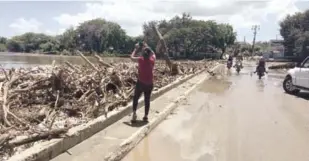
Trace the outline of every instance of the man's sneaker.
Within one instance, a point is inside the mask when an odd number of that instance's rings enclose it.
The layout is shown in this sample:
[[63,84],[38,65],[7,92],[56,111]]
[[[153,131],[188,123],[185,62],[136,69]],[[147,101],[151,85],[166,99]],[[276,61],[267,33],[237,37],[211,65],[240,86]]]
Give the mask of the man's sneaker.
[[148,122],[148,117],[146,116],[144,116],[143,119],[144,122]]
[[137,117],[136,113],[133,113],[131,123],[135,123],[137,119]]

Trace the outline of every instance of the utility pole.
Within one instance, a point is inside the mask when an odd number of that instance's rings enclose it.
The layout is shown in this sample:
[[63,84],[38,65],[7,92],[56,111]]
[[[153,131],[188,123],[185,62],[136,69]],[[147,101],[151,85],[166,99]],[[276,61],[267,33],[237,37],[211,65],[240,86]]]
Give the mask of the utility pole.
[[255,43],[256,39],[257,30],[261,29],[260,28],[260,26],[258,25],[253,25],[252,28],[254,36],[253,38],[252,49],[251,56],[253,56]]

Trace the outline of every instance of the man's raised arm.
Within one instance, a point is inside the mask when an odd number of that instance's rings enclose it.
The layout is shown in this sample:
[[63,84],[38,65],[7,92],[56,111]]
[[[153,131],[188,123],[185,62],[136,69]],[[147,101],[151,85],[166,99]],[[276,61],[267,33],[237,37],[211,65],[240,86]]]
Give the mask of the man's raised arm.
[[130,57],[130,59],[134,62],[138,62],[139,57],[136,56],[136,50],[138,49],[135,48]]
[[151,49],[152,55],[156,61],[156,55],[154,51],[152,50]]

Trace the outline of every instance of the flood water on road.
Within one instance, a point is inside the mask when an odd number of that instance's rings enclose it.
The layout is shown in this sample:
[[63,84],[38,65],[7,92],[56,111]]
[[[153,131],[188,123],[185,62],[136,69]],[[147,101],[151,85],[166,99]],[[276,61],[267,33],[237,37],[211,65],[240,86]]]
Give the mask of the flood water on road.
[[254,67],[245,67],[239,75],[233,72],[227,74],[230,76],[219,76],[203,83],[176,109],[175,114],[171,115],[133,149],[122,161],[289,161],[293,160],[302,161],[309,161],[309,156],[308,150],[309,146],[309,93],[303,93],[299,97],[285,94],[282,88],[282,79],[278,78],[278,74],[271,73],[260,81],[256,75],[252,74]]

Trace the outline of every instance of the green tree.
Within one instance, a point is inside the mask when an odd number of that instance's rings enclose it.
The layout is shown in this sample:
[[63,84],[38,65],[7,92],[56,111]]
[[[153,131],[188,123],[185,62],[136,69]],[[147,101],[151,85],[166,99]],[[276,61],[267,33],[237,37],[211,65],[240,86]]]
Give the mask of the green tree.
[[0,52],[8,51],[7,50],[6,46],[7,40],[8,39],[4,37],[0,37]]
[[6,44],[7,42],[7,38],[3,37],[0,37],[0,44]]
[[[57,45],[55,38],[44,34],[41,34],[29,32],[19,36],[15,36],[9,40],[8,39],[7,46],[7,47],[9,51],[18,52],[27,52],[25,53],[40,51],[41,47],[40,49],[41,44],[51,43],[53,45]],[[58,49],[54,46],[49,49],[57,50]]]
[[24,48],[23,43],[19,40],[15,39],[17,38],[13,38],[9,40],[8,39],[7,46],[7,50],[11,52],[24,52]]
[[61,51],[66,50],[71,51],[71,52],[75,50],[77,48],[78,40],[77,32],[75,31],[73,27],[72,27],[68,29],[63,33],[64,34],[58,36],[58,39],[60,43],[59,48]]
[[215,34],[214,39],[214,43],[217,48],[221,49],[222,54],[221,54],[220,58],[222,59],[224,54],[225,54],[227,47],[229,47],[234,44],[234,43],[236,39],[236,32],[233,31],[233,27],[231,25],[227,24],[220,24],[218,25],[217,26],[217,30],[214,31]]
[[111,47],[112,47],[116,50],[119,50],[122,46],[122,45],[125,41],[126,37],[126,33],[125,32],[118,24],[104,20],[105,19],[96,19],[88,21],[87,21],[81,24],[77,27],[78,41],[79,45],[81,45],[82,49],[86,51],[95,52],[101,53]]
[[6,45],[5,44],[1,44],[0,42],[0,52],[4,52],[7,51]]
[[291,56],[295,54],[302,57],[308,56],[309,54],[307,50],[308,41],[308,37],[309,25],[308,27],[309,19],[309,10],[306,11],[300,14],[300,12],[293,15],[288,15],[284,20],[280,22],[280,33],[284,40],[284,44],[286,51],[286,55],[290,55]]
[[[173,54],[182,55],[187,58],[194,57],[200,53],[202,53],[222,51],[222,56],[226,51],[227,49],[233,45],[236,38],[236,34],[233,29],[233,27],[228,24],[220,24],[213,21],[208,21],[194,20],[190,14],[184,13],[182,15],[176,16],[169,20],[152,21],[148,22],[143,25],[143,36],[133,37],[128,36],[119,24],[102,19],[93,19],[80,24],[76,29],[72,28],[67,29],[63,34],[55,36],[51,36],[40,33],[34,33],[30,32],[8,39],[0,37],[0,51],[8,50],[14,52],[28,52],[51,53],[55,53],[59,52],[69,54],[77,49],[86,52],[105,53],[103,52],[112,50],[118,53],[130,53],[133,49],[136,42],[145,40],[154,50],[157,46],[158,39],[154,30],[152,29],[155,24],[167,42],[168,52]],[[303,39],[298,39],[300,41],[306,38],[304,36]]]
[[154,25],[158,25],[158,28],[163,37],[167,38],[168,34],[166,33],[171,32],[176,32],[176,30],[183,28],[188,27],[192,21],[192,17],[190,14],[184,13],[183,13],[181,17],[177,16],[176,16],[170,20],[151,21],[147,23],[144,23],[143,27],[144,39],[147,43],[147,44],[153,48],[155,48],[157,44],[157,38],[153,28]]
[[121,47],[120,50],[119,52],[118,50],[119,53],[124,54],[130,54],[133,50],[135,48],[135,44],[138,42],[144,41],[143,40],[143,36],[139,36],[135,37],[126,36],[124,42]]
[[227,24],[218,24],[213,21],[208,21],[194,20],[188,13],[183,13],[181,17],[176,16],[170,20],[152,21],[144,24],[143,26],[144,38],[151,47],[155,47],[157,43],[157,38],[154,30],[153,29],[153,25],[157,25],[159,30],[164,38],[166,39],[167,44],[170,53],[182,53],[186,57],[194,56],[197,53],[201,52],[214,51],[218,48],[224,53],[227,47],[233,45],[236,39],[236,34],[233,30],[233,27]]

